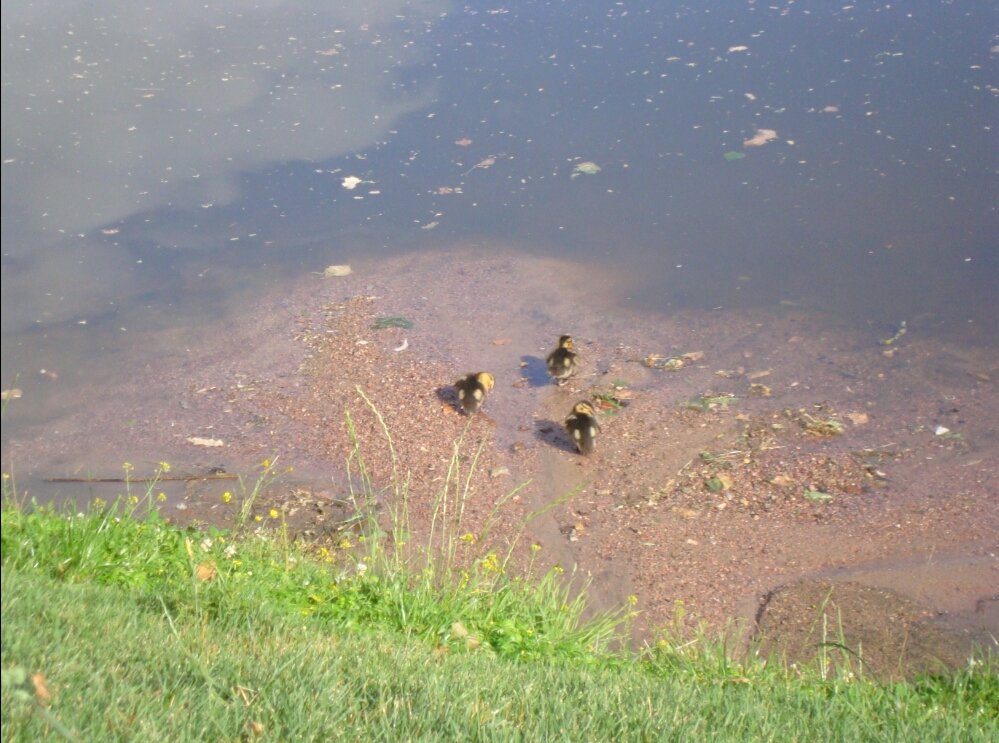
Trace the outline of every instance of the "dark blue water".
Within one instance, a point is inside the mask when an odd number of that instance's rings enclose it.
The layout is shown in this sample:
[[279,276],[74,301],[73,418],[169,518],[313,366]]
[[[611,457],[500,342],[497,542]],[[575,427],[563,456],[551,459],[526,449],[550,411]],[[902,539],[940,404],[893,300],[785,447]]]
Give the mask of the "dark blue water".
[[[653,313],[684,307],[774,306],[788,301],[891,332],[901,319],[926,318],[926,329],[979,343],[999,343],[999,202],[997,145],[999,10],[989,1],[888,3],[762,2],[261,3],[173,4],[10,2],[3,9],[2,383],[30,391],[36,419],[51,415],[38,370],[58,368],[64,397],[76,380],[114,374],[122,353],[136,354],[135,335],[151,329],[192,326],[239,309],[260,288],[336,263],[454,245],[605,261],[635,277],[629,300]],[[776,137],[760,146],[745,145],[761,129]],[[601,167],[597,174],[573,173],[587,161]]]

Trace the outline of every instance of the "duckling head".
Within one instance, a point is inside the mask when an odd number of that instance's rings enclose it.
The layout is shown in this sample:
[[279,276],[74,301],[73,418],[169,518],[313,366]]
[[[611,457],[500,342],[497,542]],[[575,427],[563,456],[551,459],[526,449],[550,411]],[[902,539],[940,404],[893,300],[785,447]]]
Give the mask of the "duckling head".
[[495,382],[493,375],[488,372],[480,372],[475,375],[475,379],[483,388],[486,392],[490,392],[493,389]]

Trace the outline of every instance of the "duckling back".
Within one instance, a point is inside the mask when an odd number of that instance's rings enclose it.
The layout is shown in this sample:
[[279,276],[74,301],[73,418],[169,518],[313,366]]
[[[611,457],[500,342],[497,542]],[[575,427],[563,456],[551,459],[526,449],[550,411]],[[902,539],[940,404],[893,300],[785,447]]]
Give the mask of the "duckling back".
[[594,410],[588,402],[582,402],[576,404],[565,420],[565,427],[577,449],[581,454],[588,455],[594,451],[596,438],[600,428]]
[[469,373],[455,382],[455,386],[462,409],[469,414],[474,414],[480,409],[488,393],[494,387],[494,377],[488,372]]
[[546,363],[549,374],[559,385],[564,384],[576,371],[576,354],[571,336],[563,334],[559,339],[558,345],[546,358]]

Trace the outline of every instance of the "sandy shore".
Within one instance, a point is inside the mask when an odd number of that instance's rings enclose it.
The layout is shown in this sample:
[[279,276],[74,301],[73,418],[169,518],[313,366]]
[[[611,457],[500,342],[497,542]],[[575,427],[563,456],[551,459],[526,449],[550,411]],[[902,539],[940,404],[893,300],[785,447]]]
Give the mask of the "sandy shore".
[[[408,477],[411,526],[420,534],[440,497],[459,438],[464,489],[461,531],[506,540],[521,532],[521,548],[538,543],[546,564],[573,568],[590,578],[595,607],[613,607],[637,595],[641,637],[651,638],[682,602],[689,620],[721,629],[737,619],[790,633],[791,620],[765,619],[769,610],[797,617],[799,640],[821,613],[815,586],[836,586],[844,601],[873,602],[869,589],[885,595],[900,627],[934,626],[980,640],[999,633],[999,453],[996,349],[955,346],[915,325],[890,347],[877,333],[791,306],[768,311],[646,313],[623,299],[625,279],[581,265],[517,255],[490,258],[454,251],[356,266],[353,275],[337,278],[308,277],[187,338],[157,338],[167,348],[184,346],[155,367],[137,368],[127,389],[83,391],[88,404],[62,419],[21,433],[6,445],[5,467],[15,466],[23,485],[45,496],[41,476],[114,472],[125,459],[147,469],[160,459],[189,470],[214,466],[246,474],[265,457],[295,468],[268,497],[295,504],[294,528],[311,536],[326,534],[345,490],[346,463],[354,447],[344,422],[348,411],[383,508],[392,509],[391,471]],[[576,455],[560,426],[575,401],[602,395],[601,435],[592,458]],[[167,512],[180,519],[225,522],[217,487],[168,488]],[[449,387],[458,376],[478,369],[491,371],[498,381],[481,414],[471,419],[458,413]],[[572,333],[581,352],[581,373],[563,389],[547,381],[542,360],[560,333]],[[404,317],[412,326],[373,329],[379,318]],[[660,358],[691,354],[679,370],[665,371]],[[392,438],[392,449],[359,388],[380,412]],[[224,445],[210,449],[189,444],[189,437],[216,438]],[[62,492],[86,498],[99,490],[63,487]],[[946,657],[942,639],[927,652]],[[468,460],[482,446],[472,472]]]

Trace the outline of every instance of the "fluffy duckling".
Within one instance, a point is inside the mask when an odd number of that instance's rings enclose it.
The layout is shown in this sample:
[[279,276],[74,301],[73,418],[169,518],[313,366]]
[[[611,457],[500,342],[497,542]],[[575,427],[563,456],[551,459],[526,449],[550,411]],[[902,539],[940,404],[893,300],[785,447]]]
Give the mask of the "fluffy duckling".
[[571,336],[562,334],[559,339],[557,348],[550,352],[546,358],[546,363],[549,374],[560,386],[566,383],[575,372],[577,367],[576,360],[576,354]]
[[476,373],[470,373],[455,382],[458,399],[464,411],[469,414],[474,414],[479,410],[487,395],[494,387],[494,376],[488,372],[480,372]]
[[582,401],[575,404],[570,414],[565,420],[565,427],[578,450],[582,454],[587,455],[593,452],[596,438],[600,428],[594,409],[589,402]]

